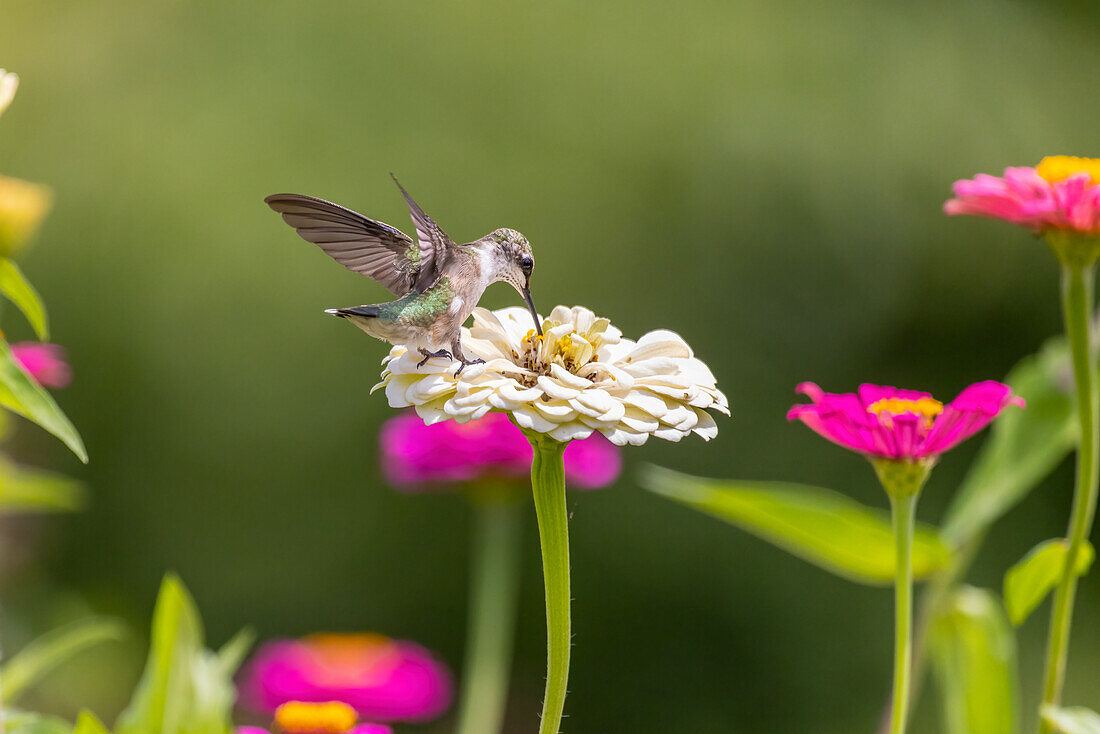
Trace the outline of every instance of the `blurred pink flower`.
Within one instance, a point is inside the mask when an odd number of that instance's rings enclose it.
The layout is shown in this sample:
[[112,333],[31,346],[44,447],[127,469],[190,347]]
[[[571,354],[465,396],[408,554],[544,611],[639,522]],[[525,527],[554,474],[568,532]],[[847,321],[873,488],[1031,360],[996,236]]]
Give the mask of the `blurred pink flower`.
[[[350,729],[346,730],[346,734],[395,734],[391,726],[381,724],[363,723],[356,725]],[[236,734],[272,734],[269,730],[261,727],[251,726],[239,726],[235,728]],[[281,729],[286,734],[314,734],[314,731],[296,731]]]
[[[394,734],[394,730],[388,725],[368,723],[359,724],[348,730],[346,734]],[[272,734],[270,731],[261,727],[249,726],[240,726],[235,728],[236,734]],[[300,734],[296,732],[290,733],[287,734]]]
[[393,639],[377,634],[317,634],[298,640],[275,640],[263,645],[241,673],[239,689],[241,703],[251,709],[269,712],[290,701],[313,702],[339,701],[351,706],[364,718],[379,721],[426,721],[443,713],[450,706],[452,691],[451,676],[446,666],[417,644]]
[[1044,157],[1037,167],[1006,167],[1003,177],[978,173],[974,178],[956,181],[953,186],[955,197],[944,203],[944,212],[949,215],[972,215],[1003,220],[1027,227],[1040,234],[1053,230],[1085,235],[1100,236],[1100,160],[1065,156]]
[[62,388],[71,383],[72,371],[65,359],[64,349],[60,345],[37,342],[22,342],[11,345],[10,349],[14,358],[32,378],[42,386],[52,388]]
[[[427,425],[415,414],[400,415],[387,421],[380,434],[380,448],[383,470],[390,483],[401,488],[409,488],[424,484],[468,482],[485,478],[522,479],[530,475],[533,450],[521,431],[502,413],[490,413],[481,418],[465,423],[445,421]],[[565,451],[565,470],[568,483],[576,489],[593,489],[607,486],[617,478],[621,470],[621,450],[598,433],[585,439],[572,441]]]
[[788,412],[788,420],[800,420],[816,432],[834,443],[866,455],[894,460],[914,460],[934,458],[981,430],[1009,405],[1024,406],[1024,401],[1013,394],[1010,387],[994,380],[974,384],[963,390],[955,400],[945,406],[927,393],[868,384],[860,385],[858,394],[829,394],[811,382],[799,384],[797,391],[808,396],[812,403],[796,405]]

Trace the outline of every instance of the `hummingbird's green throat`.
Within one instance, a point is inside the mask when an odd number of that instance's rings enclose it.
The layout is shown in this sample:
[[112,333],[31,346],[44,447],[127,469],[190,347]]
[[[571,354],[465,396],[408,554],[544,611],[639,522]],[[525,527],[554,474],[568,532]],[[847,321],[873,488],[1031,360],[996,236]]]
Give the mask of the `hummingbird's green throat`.
[[264,201],[303,237],[348,269],[374,279],[398,296],[398,301],[326,310],[331,314],[347,319],[372,336],[419,350],[424,358],[420,364],[436,356],[460,362],[456,375],[468,364],[482,363],[484,359],[468,359],[461,346],[461,328],[488,286],[500,280],[509,283],[519,292],[531,314],[538,334],[542,335],[542,325],[531,296],[530,281],[535,261],[528,240],[517,230],[502,228],[469,243],[457,244],[422,210],[394,177],[408,205],[417,235],[415,240],[394,227],[325,200],[297,194],[275,194]]

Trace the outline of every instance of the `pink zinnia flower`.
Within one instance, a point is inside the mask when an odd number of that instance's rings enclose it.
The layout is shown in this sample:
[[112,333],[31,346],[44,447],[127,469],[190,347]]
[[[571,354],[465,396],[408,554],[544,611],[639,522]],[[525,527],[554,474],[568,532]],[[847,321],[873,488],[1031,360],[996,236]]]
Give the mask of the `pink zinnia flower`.
[[55,388],[62,388],[71,383],[72,371],[65,359],[64,349],[60,345],[37,342],[21,342],[10,346],[13,357],[34,380],[44,387]]
[[1009,405],[1024,406],[1024,401],[1013,394],[1009,386],[995,381],[975,383],[963,390],[955,400],[945,406],[927,393],[868,384],[860,385],[857,394],[829,394],[812,382],[799,384],[796,391],[808,396],[812,403],[796,405],[788,412],[788,420],[800,420],[816,432],[834,443],[871,457],[900,461],[932,460],[981,430]]
[[419,645],[374,634],[317,634],[298,640],[275,640],[264,645],[242,672],[239,688],[241,702],[251,709],[269,712],[288,702],[344,702],[365,718],[377,721],[426,721],[443,713],[450,705],[452,688],[450,673],[445,666]]
[[[347,734],[395,734],[391,726],[381,724],[363,723],[355,726],[347,731]],[[251,726],[240,726],[235,728],[236,734],[271,734],[270,731],[261,727]],[[286,734],[315,734],[315,730],[308,732],[286,732]]]
[[[389,481],[396,486],[407,488],[422,484],[469,482],[485,478],[518,479],[529,477],[534,449],[520,431],[503,413],[489,413],[482,418],[461,424],[454,421],[444,421],[427,425],[415,414],[400,415],[390,420],[383,426],[380,436],[382,467]],[[565,450],[565,468],[567,481],[575,489],[592,489],[606,486],[617,478],[621,470],[620,449],[599,434],[594,434],[584,440],[573,440]]]
[[972,179],[957,180],[952,187],[956,196],[945,203],[944,212],[950,215],[972,215],[1003,220],[1027,227],[1040,234],[1056,231],[1092,236],[1100,235],[1100,160],[1067,156],[1048,156],[1035,167],[1006,167],[1003,177],[979,174]]

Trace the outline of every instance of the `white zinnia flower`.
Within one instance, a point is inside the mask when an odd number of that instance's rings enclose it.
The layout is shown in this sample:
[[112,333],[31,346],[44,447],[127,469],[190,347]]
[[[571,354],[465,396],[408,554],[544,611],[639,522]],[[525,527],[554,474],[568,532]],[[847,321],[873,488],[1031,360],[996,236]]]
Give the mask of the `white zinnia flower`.
[[419,369],[420,354],[395,345],[384,361],[382,380],[374,389],[383,387],[391,407],[413,407],[427,423],[453,418],[460,423],[476,419],[493,410],[509,412],[520,427],[548,435],[561,442],[583,438],[598,430],[615,444],[643,444],[650,435],[675,442],[692,432],[708,440],[717,435],[717,425],[708,408],[729,415],[728,399],[717,388],[713,374],[678,334],[665,330],[652,331],[636,341],[622,338],[619,330],[586,308],[557,306],[543,324],[544,337],[531,330],[530,312],[522,308],[474,309],[472,328],[462,330],[463,351],[485,360],[485,364],[468,365],[456,379],[452,361],[431,359]]
[[0,67],[0,114],[2,114],[14,98],[19,81],[18,75],[8,72]]

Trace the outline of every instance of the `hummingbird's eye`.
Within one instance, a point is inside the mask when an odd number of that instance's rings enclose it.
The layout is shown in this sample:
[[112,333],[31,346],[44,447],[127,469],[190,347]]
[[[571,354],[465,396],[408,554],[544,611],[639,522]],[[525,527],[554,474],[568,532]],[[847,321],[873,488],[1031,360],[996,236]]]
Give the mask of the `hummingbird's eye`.
[[533,259],[530,255],[526,255],[521,258],[520,262],[521,268],[524,274],[528,275],[532,272],[533,266]]

